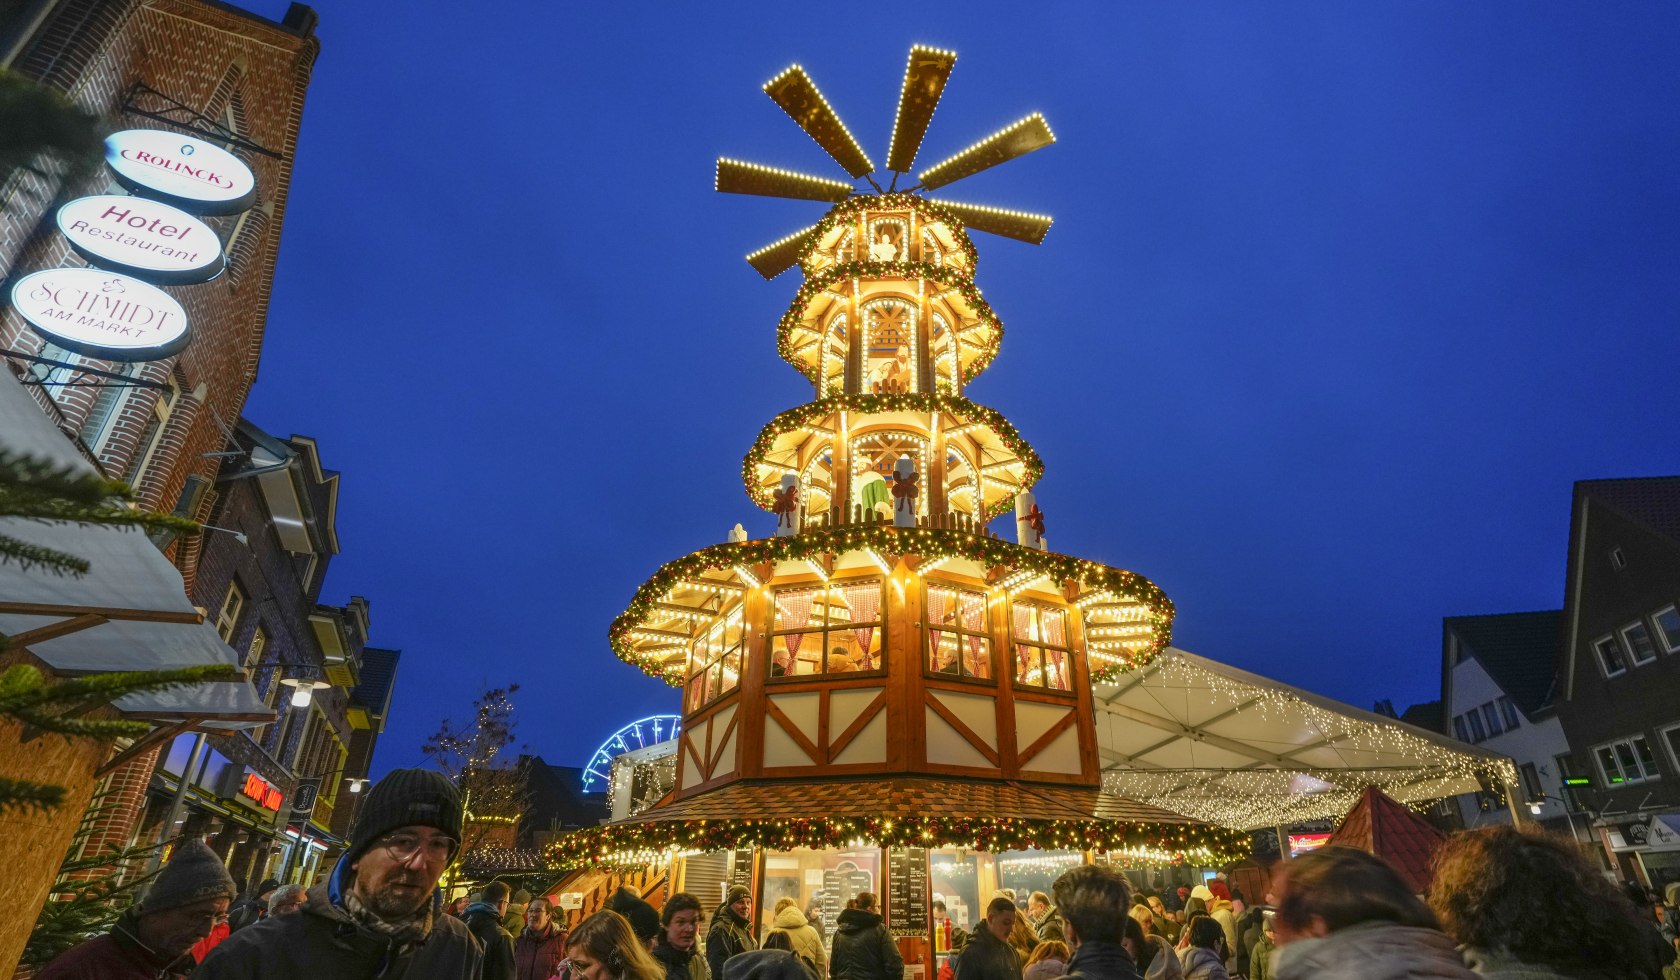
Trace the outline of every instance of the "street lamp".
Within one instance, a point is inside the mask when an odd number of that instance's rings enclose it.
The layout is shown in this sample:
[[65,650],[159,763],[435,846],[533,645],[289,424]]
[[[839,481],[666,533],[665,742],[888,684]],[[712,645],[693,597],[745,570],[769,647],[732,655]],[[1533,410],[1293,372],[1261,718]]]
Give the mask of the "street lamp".
[[294,688],[290,698],[290,705],[295,708],[306,708],[311,704],[314,690],[320,688],[326,688],[332,686],[326,682],[298,677],[281,678],[280,684]]
[[353,794],[359,794],[363,789],[369,780],[365,778],[351,778],[347,780],[349,784],[349,791]]
[[1531,797],[1528,802],[1528,807],[1531,814],[1538,817],[1543,811],[1546,801],[1553,801],[1561,805],[1573,839],[1579,843],[1580,839],[1568,801],[1560,797],[1547,794],[1540,794],[1539,796]]

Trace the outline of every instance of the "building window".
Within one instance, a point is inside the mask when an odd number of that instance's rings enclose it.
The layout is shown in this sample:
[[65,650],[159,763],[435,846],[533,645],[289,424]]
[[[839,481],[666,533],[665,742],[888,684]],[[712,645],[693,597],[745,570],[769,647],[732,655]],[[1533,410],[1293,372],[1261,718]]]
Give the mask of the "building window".
[[987,680],[992,676],[986,597],[982,593],[953,588],[929,586],[927,590],[928,622],[928,670],[934,673]]
[[[132,389],[123,382],[113,379],[103,379],[94,400],[78,434],[79,441],[96,457],[103,456],[115,427],[113,423],[119,414],[119,409]],[[128,378],[136,377],[141,367],[140,363],[125,363],[118,368],[118,372]]]
[[1654,614],[1653,619],[1662,638],[1666,651],[1670,653],[1680,652],[1680,613],[1675,606],[1671,605]]
[[696,639],[691,647],[687,690],[688,710],[693,710],[736,688],[740,678],[745,637],[741,606],[737,605],[733,611],[719,620]]
[[267,645],[268,638],[265,629],[260,625],[255,628],[244,661],[245,668],[249,670],[259,664]]
[[1611,785],[1636,783],[1660,778],[1655,758],[1644,735],[1639,735],[1598,747],[1593,752],[1607,784]]
[[850,672],[876,672],[884,669],[883,632],[881,628],[881,580],[864,579],[807,588],[779,590],[775,595],[770,668],[772,678]]
[[1499,713],[1494,702],[1489,702],[1482,705],[1480,709],[1490,737],[1502,734],[1504,730]]
[[1520,717],[1518,711],[1508,697],[1502,696],[1497,699],[1497,703],[1504,722],[1504,726],[1507,731],[1511,731],[1520,727]]
[[1639,621],[1624,627],[1621,633],[1626,646],[1636,664],[1646,664],[1656,659],[1656,649],[1648,628],[1643,621]]
[[1608,636],[1597,640],[1594,644],[1594,648],[1597,653],[1600,664],[1605,677],[1614,677],[1626,672],[1627,668],[1627,663],[1622,651],[1620,644],[1615,636]]
[[1469,727],[1471,735],[1470,742],[1479,743],[1486,740],[1487,736],[1479,711],[1472,710],[1464,716]]
[[1519,770],[1525,790],[1526,800],[1538,802],[1545,799],[1545,789],[1535,764],[1531,762],[1525,762],[1520,765]]
[[1065,609],[1018,602],[1012,604],[1012,628],[1015,645],[1015,680],[1018,685],[1044,688],[1061,691],[1071,690],[1069,649]]
[[247,598],[236,582],[230,584],[217,616],[215,628],[224,643],[231,644],[233,635],[237,627],[239,617]]
[[171,414],[181,393],[180,384],[171,376],[166,390],[162,391],[154,403],[152,413],[146,424],[124,476],[124,482],[133,487],[137,487],[145,475],[161,442]]
[[1453,717],[1453,723],[1456,736],[1460,741],[1469,742],[1470,738],[1468,728],[1463,715]]

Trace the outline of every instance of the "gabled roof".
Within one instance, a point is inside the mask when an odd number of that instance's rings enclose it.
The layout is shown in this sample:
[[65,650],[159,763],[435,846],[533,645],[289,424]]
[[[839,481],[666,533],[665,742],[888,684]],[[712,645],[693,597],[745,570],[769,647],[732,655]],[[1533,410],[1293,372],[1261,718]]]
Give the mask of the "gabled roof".
[[[1447,617],[1443,621],[1444,633],[1458,636],[1462,653],[1473,657],[1525,715],[1532,718],[1536,711],[1550,702],[1563,618],[1562,610],[1539,611],[1488,615]],[[1450,637],[1444,637],[1444,643],[1450,644]]]
[[1617,511],[1627,518],[1648,527],[1680,544],[1680,476],[1633,478],[1578,481],[1575,486],[1578,494],[1584,494]]
[[1436,700],[1410,706],[1398,716],[1401,721],[1429,731],[1440,732],[1444,730],[1444,712],[1441,700]]
[[1350,846],[1370,853],[1384,860],[1398,872],[1415,894],[1425,894],[1432,879],[1431,862],[1435,852],[1446,836],[1421,816],[1390,798],[1375,786],[1369,786],[1330,839],[1329,844]]
[[378,729],[382,730],[385,717],[389,707],[395,675],[400,657],[400,651],[369,647],[365,647],[362,652],[362,661],[359,682],[350,695],[353,702],[367,709],[378,721]]

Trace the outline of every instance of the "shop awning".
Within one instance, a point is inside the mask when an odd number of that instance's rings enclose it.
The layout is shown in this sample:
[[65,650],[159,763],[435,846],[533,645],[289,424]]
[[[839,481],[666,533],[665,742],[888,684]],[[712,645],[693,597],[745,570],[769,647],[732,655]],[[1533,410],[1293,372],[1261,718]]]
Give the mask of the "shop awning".
[[[74,555],[91,563],[88,573],[77,578],[0,561],[0,630],[14,650],[25,649],[57,673],[68,675],[108,671],[143,671],[212,664],[239,665],[238,657],[203,620],[203,616],[186,597],[180,574],[143,532],[133,529],[79,524],[49,524],[14,518],[0,518],[0,534]],[[168,692],[132,695],[118,701],[116,707],[129,717],[217,729],[249,727],[271,721],[275,715],[255,697],[247,680],[201,684]],[[49,420],[16,379],[0,377],[0,447],[89,473],[95,470]]]
[[1507,757],[1175,648],[1169,648],[1149,666],[1092,689],[1105,791],[1242,831],[1344,815],[1368,786],[1375,786],[1399,802],[1413,805],[1516,781],[1514,766]]

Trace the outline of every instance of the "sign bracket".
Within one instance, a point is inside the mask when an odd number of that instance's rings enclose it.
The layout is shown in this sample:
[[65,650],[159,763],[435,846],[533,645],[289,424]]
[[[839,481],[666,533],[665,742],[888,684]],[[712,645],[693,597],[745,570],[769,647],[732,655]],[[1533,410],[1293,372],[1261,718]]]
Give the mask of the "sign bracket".
[[[57,360],[7,349],[0,349],[0,356],[13,357],[36,363],[69,370],[75,373],[109,379],[116,383],[84,381],[50,382],[54,385],[68,387],[136,387],[166,390],[170,387],[165,383]],[[21,379],[19,383],[26,386],[43,385],[49,383],[41,379]]]
[[[179,127],[214,142],[230,143],[242,149],[276,159],[284,159],[283,154],[265,147],[241,136],[223,124],[157,91],[141,81],[136,81],[123,97],[121,108],[125,113],[144,117]],[[140,100],[144,97],[150,97],[144,106]]]

